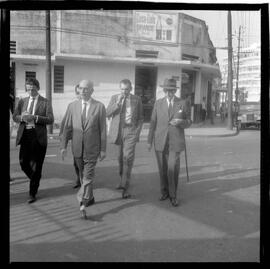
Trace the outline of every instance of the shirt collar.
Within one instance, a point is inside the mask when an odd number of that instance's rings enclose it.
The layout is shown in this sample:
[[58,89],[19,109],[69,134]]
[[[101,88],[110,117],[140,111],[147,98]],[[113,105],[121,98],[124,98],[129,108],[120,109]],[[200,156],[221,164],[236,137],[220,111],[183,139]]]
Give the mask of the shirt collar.
[[130,99],[131,98],[131,94],[129,94],[126,98],[126,99]]
[[30,97],[31,102],[34,98],[34,100],[38,100],[39,94],[38,95],[34,97],[30,96]]
[[91,101],[91,99],[90,97],[88,101],[83,101],[85,100],[81,99],[82,105],[85,103],[88,105],[90,105]]
[[[173,98],[171,99],[172,105],[174,103],[175,97],[174,95]],[[166,97],[168,105],[170,102],[170,101],[168,97]]]

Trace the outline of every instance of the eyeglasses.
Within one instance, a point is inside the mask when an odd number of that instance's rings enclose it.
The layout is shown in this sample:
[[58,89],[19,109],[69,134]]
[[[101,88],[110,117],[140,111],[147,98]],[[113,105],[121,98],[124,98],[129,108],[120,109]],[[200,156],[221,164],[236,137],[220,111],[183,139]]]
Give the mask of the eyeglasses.
[[82,90],[92,90],[88,87],[79,87],[81,86],[77,87],[77,89]]

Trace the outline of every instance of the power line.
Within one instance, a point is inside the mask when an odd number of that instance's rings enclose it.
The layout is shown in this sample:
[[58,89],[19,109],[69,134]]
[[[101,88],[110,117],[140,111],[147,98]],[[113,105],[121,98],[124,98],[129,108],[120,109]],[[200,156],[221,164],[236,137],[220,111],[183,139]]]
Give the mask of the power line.
[[[120,35],[114,35],[106,33],[102,34],[102,33],[75,30],[64,28],[51,27],[51,31],[60,32],[66,33],[83,35],[88,36],[92,36],[115,39],[120,41],[123,36],[119,34]],[[218,47],[214,47],[202,45],[196,45],[189,43],[177,42],[173,42],[173,44],[186,46],[198,48],[204,48],[212,50],[219,49],[225,49],[227,48]],[[15,29],[28,30],[34,30],[36,31],[41,30],[45,30],[45,27],[41,26],[36,26],[16,25],[11,25],[11,29]],[[125,41],[149,41],[151,42],[152,40],[138,38],[130,36],[124,36]]]

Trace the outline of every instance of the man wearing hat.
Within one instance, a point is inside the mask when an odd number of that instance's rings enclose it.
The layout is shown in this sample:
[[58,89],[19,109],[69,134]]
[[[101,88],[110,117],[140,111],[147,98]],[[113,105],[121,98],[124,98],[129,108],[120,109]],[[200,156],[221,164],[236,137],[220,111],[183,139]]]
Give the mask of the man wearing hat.
[[63,161],[67,153],[67,145],[70,138],[72,142],[72,151],[77,167],[78,167],[81,181],[81,186],[77,194],[77,198],[80,206],[80,210],[82,217],[86,219],[86,207],[93,205],[95,201],[93,193],[93,187],[95,172],[95,167],[98,160],[102,161],[106,156],[106,113],[105,106],[100,102],[92,98],[91,96],[94,90],[93,87],[93,82],[86,80],[81,80],[77,89],[81,98],[69,104],[67,108],[65,122],[63,127],[60,148]]
[[160,178],[160,187],[161,193],[160,200],[163,201],[170,197],[171,204],[174,206],[178,206],[177,193],[177,189],[180,166],[180,154],[185,148],[185,138],[184,129],[189,127],[192,123],[190,119],[190,109],[188,104],[186,101],[175,96],[177,90],[176,81],[175,79],[166,79],[162,86],[165,94],[165,98],[159,99],[155,102],[151,118],[148,136],[148,150],[150,151],[153,143],[155,150]]

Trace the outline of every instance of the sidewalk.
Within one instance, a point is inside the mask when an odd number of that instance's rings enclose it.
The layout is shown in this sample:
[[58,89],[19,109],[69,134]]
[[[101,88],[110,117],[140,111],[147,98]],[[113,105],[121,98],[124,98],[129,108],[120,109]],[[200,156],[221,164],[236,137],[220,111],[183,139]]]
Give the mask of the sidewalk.
[[[238,133],[235,127],[231,130],[230,131],[227,127],[227,120],[223,123],[221,122],[219,117],[216,117],[214,121],[214,125],[210,124],[208,120],[204,125],[200,124],[192,124],[190,128],[185,129],[185,135],[189,137],[209,137],[207,138],[222,137],[233,136],[238,135]],[[144,123],[141,133],[140,138],[141,141],[146,141],[148,133],[149,127],[149,123]],[[52,142],[59,139],[59,129],[54,129],[52,134],[48,134],[49,141]],[[15,127],[12,133],[12,138],[16,137],[17,130]]]

